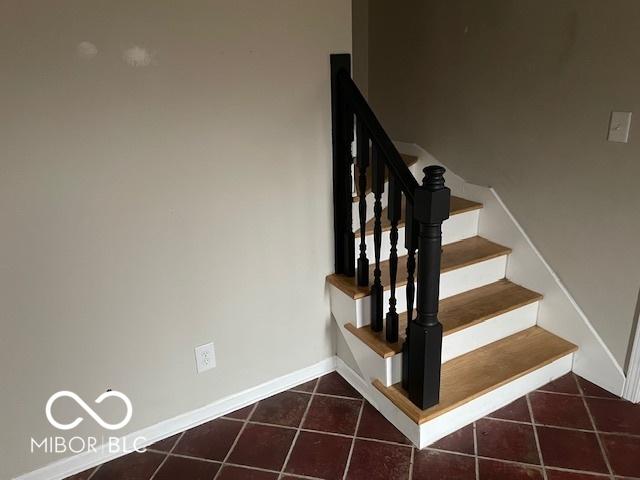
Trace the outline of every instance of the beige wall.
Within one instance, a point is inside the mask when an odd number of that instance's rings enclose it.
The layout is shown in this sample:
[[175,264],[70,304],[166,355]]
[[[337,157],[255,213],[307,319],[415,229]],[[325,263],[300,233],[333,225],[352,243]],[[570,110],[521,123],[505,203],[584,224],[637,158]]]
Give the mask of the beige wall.
[[352,0],[352,77],[359,87],[362,93],[366,96],[368,92],[368,78],[369,76],[368,67],[369,51],[368,53],[369,41],[369,0]]
[[394,139],[418,143],[470,182],[494,186],[549,263],[561,278],[618,360],[624,366],[640,283],[640,143],[636,117],[629,144],[616,144],[605,141],[611,110],[640,112],[640,3],[635,0],[537,0],[441,0],[392,2],[372,0],[369,9],[369,97]]
[[[351,2],[340,0],[93,1],[67,0],[60,2],[11,0],[0,3],[0,226],[0,376],[0,479],[27,472],[59,457],[28,453],[29,438],[55,434],[42,413],[48,396],[61,389],[71,389],[90,402],[109,387],[126,392],[134,403],[134,417],[125,434],[330,357],[335,351],[324,278],[332,269],[329,53],[351,50]],[[196,375],[193,347],[214,340],[218,365],[214,371]],[[139,44],[154,53],[155,61],[146,68],[132,68],[121,59],[123,50]],[[94,43],[100,52],[91,62],[76,57],[76,45],[84,40]],[[86,421],[73,434],[102,434],[93,421]],[[74,404],[60,405],[59,416],[73,419],[80,413]],[[121,418],[105,404],[102,415]]]

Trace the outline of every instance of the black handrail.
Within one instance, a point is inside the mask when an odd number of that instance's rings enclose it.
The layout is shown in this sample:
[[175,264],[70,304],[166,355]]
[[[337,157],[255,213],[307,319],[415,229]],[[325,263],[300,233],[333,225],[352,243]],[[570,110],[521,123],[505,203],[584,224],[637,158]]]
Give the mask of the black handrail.
[[[335,256],[335,272],[350,277],[356,276],[355,242],[352,213],[353,198],[351,169],[354,161],[351,151],[355,125],[357,133],[357,159],[359,194],[358,214],[361,231],[356,283],[361,287],[369,286],[369,261],[367,257],[364,227],[366,222],[366,186],[369,180],[374,199],[374,242],[375,264],[373,282],[370,286],[371,315],[370,328],[375,331],[381,331],[385,320],[383,300],[384,291],[380,258],[382,231],[381,223],[382,202],[385,186],[385,170],[389,171],[388,194],[388,215],[391,226],[390,235],[391,246],[389,259],[390,285],[389,311],[386,316],[386,340],[391,343],[398,342],[398,321],[396,293],[398,226],[401,215],[401,196],[405,196],[405,246],[407,250],[407,284],[406,289],[408,320],[406,339],[403,345],[402,384],[412,402],[424,409],[439,403],[441,363],[442,325],[437,321],[442,240],[441,223],[449,217],[450,191],[444,184],[444,167],[431,166],[424,169],[425,177],[420,186],[358,88],[350,76],[351,57],[347,54],[331,55],[331,63]],[[412,318],[414,297],[416,297],[416,317]],[[366,173],[370,165],[372,174],[369,179]],[[369,159],[369,142],[372,155]]]
[[397,149],[381,125],[365,99],[352,79],[345,70],[341,70],[338,75],[338,87],[344,89],[344,98],[351,110],[355,115],[364,125],[372,141],[377,145],[381,152],[387,166],[393,175],[398,181],[401,189],[408,201],[413,203],[414,199],[414,192],[419,185],[417,181],[408,168]]

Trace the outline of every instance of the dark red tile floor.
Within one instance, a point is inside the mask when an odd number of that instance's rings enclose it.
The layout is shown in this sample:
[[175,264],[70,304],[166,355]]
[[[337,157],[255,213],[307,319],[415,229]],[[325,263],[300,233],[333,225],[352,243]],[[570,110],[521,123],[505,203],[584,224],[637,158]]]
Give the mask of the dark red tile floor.
[[147,452],[128,455],[70,478],[76,480],[271,480],[282,479],[367,480],[606,480],[640,479],[640,407],[621,400],[578,377],[569,374],[553,382],[422,450],[418,450],[335,372],[152,445]]

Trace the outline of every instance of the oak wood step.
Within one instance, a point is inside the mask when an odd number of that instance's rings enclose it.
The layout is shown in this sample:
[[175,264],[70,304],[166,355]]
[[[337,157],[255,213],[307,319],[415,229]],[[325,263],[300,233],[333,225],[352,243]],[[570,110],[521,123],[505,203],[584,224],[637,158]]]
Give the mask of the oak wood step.
[[[509,254],[511,249],[477,236],[442,246],[441,273],[443,273]],[[354,299],[364,298],[370,294],[370,287],[359,287],[355,276],[351,278],[341,274],[332,274],[327,277],[327,281]],[[406,265],[407,255],[398,258],[398,272],[396,286],[400,287],[406,285]],[[382,282],[385,290],[390,289],[389,270],[389,260],[380,263]],[[371,262],[370,269],[370,280],[373,281],[374,276],[375,262]]]
[[[450,207],[450,215],[452,216],[468,212],[474,210],[480,209],[484,206],[480,203],[476,202],[459,197],[451,196]],[[382,231],[387,231],[391,229],[391,224],[388,218],[388,209],[386,208],[382,210],[381,219],[381,223]],[[368,235],[373,234],[375,219],[374,217],[365,224],[365,233]],[[405,223],[404,218],[397,224],[399,228],[404,226]],[[404,212],[404,198],[403,196],[402,205],[402,212]],[[360,233],[360,229],[359,228],[355,234],[357,238]]]
[[377,379],[372,384],[412,420],[418,424],[422,424],[531,372],[543,367],[577,350],[577,346],[558,337],[539,327],[535,326],[453,359],[443,364],[441,378],[440,403],[426,410],[422,410],[413,404],[399,384],[387,387]]
[[[354,178],[356,186],[356,195],[352,199],[353,203],[359,201],[359,169],[357,165],[355,165],[354,170]],[[407,167],[411,167],[418,161],[418,157],[411,155],[405,154],[401,154],[401,156],[407,166]],[[372,174],[371,161],[366,173],[367,179],[366,195],[371,192],[372,178]],[[388,180],[388,169],[385,168],[385,181]],[[372,154],[371,150],[369,157],[371,160]]]
[[[440,301],[438,317],[443,326],[443,335],[446,336],[521,307],[528,305],[541,299],[542,295],[538,293],[504,279],[497,282],[449,297]],[[375,352],[384,358],[389,358],[401,352],[407,324],[407,311],[399,314],[399,341],[394,343],[386,342],[384,330],[380,332],[374,332],[369,325],[358,328],[351,323],[346,323],[345,328],[366,344]]]

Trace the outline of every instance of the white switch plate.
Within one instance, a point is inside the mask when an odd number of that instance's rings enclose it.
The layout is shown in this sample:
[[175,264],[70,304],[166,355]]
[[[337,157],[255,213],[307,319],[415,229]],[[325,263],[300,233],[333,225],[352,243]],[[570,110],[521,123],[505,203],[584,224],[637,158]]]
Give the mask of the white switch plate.
[[213,369],[216,365],[215,352],[213,343],[207,343],[209,344],[202,345],[195,348],[196,364],[198,374],[211,369]]
[[608,139],[611,142],[628,143],[629,132],[630,128],[632,112],[612,112],[610,121]]

